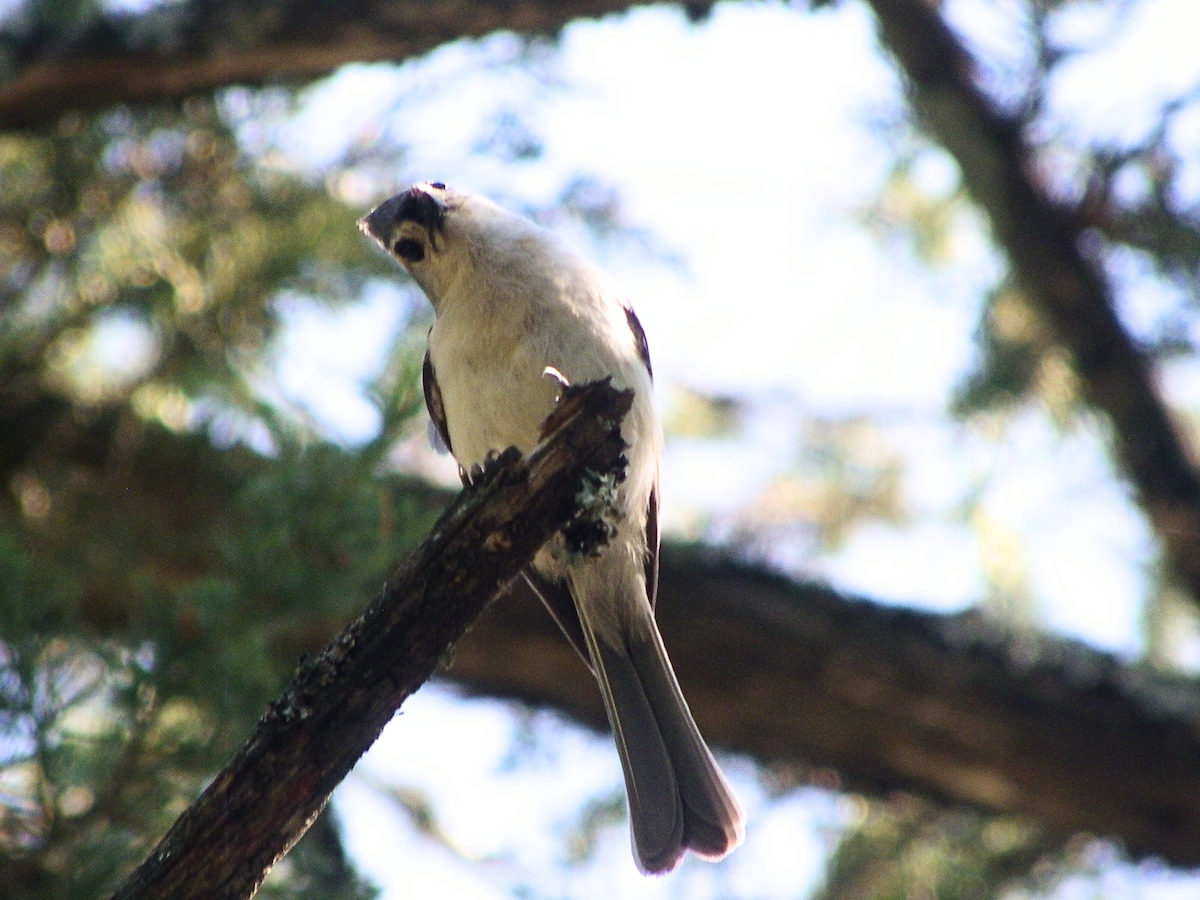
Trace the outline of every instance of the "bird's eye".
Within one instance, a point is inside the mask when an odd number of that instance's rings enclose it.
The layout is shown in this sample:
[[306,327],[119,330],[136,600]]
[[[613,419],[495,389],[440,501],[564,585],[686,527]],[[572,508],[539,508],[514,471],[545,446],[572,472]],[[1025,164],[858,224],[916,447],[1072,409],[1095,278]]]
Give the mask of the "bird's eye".
[[443,182],[431,182],[430,185],[432,188],[440,190],[445,190],[446,186]]
[[420,241],[410,238],[400,238],[393,246],[393,252],[402,259],[410,263],[422,260],[425,254],[424,248]]

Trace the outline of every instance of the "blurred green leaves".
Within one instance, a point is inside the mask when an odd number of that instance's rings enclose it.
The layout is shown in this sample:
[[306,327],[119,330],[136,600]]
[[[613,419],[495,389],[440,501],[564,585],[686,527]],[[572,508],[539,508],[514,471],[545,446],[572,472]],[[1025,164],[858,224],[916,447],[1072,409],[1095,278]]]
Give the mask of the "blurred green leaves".
[[[369,390],[385,429],[357,452],[329,443],[273,398],[268,352],[281,324],[277,299],[284,291],[333,303],[357,299],[366,279],[388,270],[357,233],[355,211],[330,195],[323,184],[244,152],[236,136],[240,121],[215,98],[198,98],[176,105],[64,118],[50,134],[0,134],[0,485],[0,882],[12,898],[97,897],[135,864],[248,732],[304,653],[315,651],[359,610],[436,513],[400,479],[379,473],[381,456],[419,406],[417,344],[401,333],[386,373]],[[337,842],[313,840],[268,887],[272,897],[364,897],[369,893],[337,855]],[[252,103],[239,114],[252,119],[262,113]]]
[[[200,389],[245,403],[250,395],[244,380],[279,323],[271,300],[283,287],[335,301],[354,297],[364,278],[383,269],[354,229],[355,212],[298,177],[249,160],[238,148],[231,123],[212,99],[194,99],[172,109],[118,110],[89,120],[68,116],[52,134],[0,136],[0,242],[13,263],[0,286],[0,347],[10,368],[15,359],[66,394],[95,402],[145,383],[172,384],[194,397]],[[133,379],[113,380],[102,364],[83,365],[89,333],[119,315],[129,328],[142,330],[144,347]]]
[[858,802],[861,814],[853,830],[842,840],[835,853],[824,883],[813,896],[813,900],[996,900],[1013,896],[1018,886],[1040,894],[1052,887],[1064,864],[1079,865],[1077,857],[1084,844],[1062,844],[1047,837],[1034,825],[1014,819],[983,816],[962,811],[952,812],[901,793],[884,802]]

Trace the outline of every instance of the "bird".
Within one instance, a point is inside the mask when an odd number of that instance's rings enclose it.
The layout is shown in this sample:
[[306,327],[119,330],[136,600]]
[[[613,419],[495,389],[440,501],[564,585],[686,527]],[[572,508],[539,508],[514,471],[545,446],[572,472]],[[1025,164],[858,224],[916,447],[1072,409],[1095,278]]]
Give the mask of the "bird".
[[663,435],[653,398],[652,372],[646,335],[629,301],[611,277],[548,230],[482,196],[426,180],[384,201],[359,221],[360,228],[399,263],[426,295],[435,312],[422,369],[424,396],[436,434],[466,474],[511,445],[527,454],[540,440],[541,428],[564,386],[611,377],[614,387],[634,390],[633,402],[621,425],[628,465],[616,499],[622,516],[616,535],[596,556],[568,553],[560,536],[543,547],[522,574],[594,674],[599,686],[624,775],[634,861],[644,874],[662,874],[676,868],[686,850],[713,862],[732,852],[745,838],[745,813],[696,726],[673,671],[653,614],[658,585],[660,478]]

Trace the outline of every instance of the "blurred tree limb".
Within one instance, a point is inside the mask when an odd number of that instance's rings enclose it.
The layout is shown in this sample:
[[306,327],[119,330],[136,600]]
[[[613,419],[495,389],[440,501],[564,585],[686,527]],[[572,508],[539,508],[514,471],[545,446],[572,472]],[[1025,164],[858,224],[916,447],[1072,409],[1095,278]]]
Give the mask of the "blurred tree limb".
[[1111,426],[1115,455],[1164,548],[1171,570],[1196,603],[1200,604],[1200,478],[1155,387],[1148,363],[1114,312],[1110,286],[1098,260],[1086,256],[1079,243],[1084,224],[1079,211],[1054,202],[1033,175],[1036,161],[1021,132],[1022,121],[1001,115],[973,81],[974,62],[932,6],[922,0],[868,0],[878,19],[883,44],[893,53],[908,82],[912,102],[923,124],[956,160],[969,193],[988,216],[995,239],[1007,255],[1015,275],[1070,356],[1089,404],[1105,414]]
[[313,80],[349,62],[399,61],[464,37],[477,37],[503,29],[530,35],[555,33],[572,20],[618,12],[639,4],[633,0],[523,0],[517,3],[470,2],[449,4],[422,0],[351,0],[332,8],[309,0],[191,0],[160,6],[147,13],[102,15],[74,28],[51,27],[35,21],[21,31],[13,29],[0,38],[0,130],[34,127],[51,123],[66,111],[104,108],[119,103],[141,103],[178,98],[233,84],[257,85]]
[[323,653],[303,663],[281,698],[275,702],[240,752],[179,819],[151,854],[114,895],[115,900],[247,898],[253,894],[269,869],[305,832],[330,795],[409,695],[424,683],[486,604],[525,567],[550,535],[579,517],[595,516],[599,511],[579,508],[577,498],[588,476],[621,478],[625,463],[620,427],[633,393],[614,390],[605,380],[568,392],[547,423],[548,437],[524,459],[514,450],[502,455],[446,512],[429,537],[387,582],[378,598]]
[[[713,744],[750,754],[763,763],[838,770],[848,787],[875,793],[901,788],[986,810],[1029,816],[1060,837],[1080,831],[1119,838],[1136,855],[1157,855],[1181,867],[1200,865],[1200,693],[1192,682],[1118,664],[1113,658],[1078,644],[1027,634],[1006,634],[998,623],[974,613],[944,616],[876,605],[817,584],[796,582],[705,548],[664,545],[657,617],[679,678],[700,728]],[[520,596],[493,604],[459,646],[449,676],[473,691],[548,704],[600,729],[604,722],[599,696],[582,665],[534,601]]]

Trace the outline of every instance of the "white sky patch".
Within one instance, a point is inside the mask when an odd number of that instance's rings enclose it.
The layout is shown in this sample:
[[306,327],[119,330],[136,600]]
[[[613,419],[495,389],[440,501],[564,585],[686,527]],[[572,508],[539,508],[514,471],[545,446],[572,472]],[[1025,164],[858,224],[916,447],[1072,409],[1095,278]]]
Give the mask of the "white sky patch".
[[1129,6],[1129,13],[1117,19],[1105,9],[1107,5],[1076,2],[1068,5],[1053,17],[1052,35],[1068,46],[1078,43],[1088,47],[1097,37],[1107,36],[1106,47],[1068,59],[1059,66],[1050,82],[1049,103],[1051,114],[1075,134],[1084,135],[1092,142],[1129,146],[1145,138],[1155,124],[1162,105],[1200,83],[1200,57],[1196,44],[1196,30],[1200,25],[1194,0],[1142,0]]
[[1181,207],[1200,201],[1200,104],[1195,104],[1180,113],[1168,129],[1167,135],[1171,145],[1185,163],[1179,173],[1172,198]]
[[88,328],[66,331],[48,351],[55,357],[53,368],[71,392],[86,402],[97,402],[121,392],[137,382],[153,369],[161,349],[155,329],[142,316],[126,311],[109,311],[96,316]]
[[440,826],[465,858],[492,868],[495,881],[510,887],[522,877],[521,866],[547,872],[560,871],[564,849],[562,838],[588,799],[622,790],[619,761],[609,739],[566,726],[550,714],[535,714],[528,723],[545,758],[514,752],[519,737],[511,708],[499,702],[465,701],[451,690],[427,688],[407,701],[403,710],[359,764],[360,769],[393,785],[416,785],[428,793]]
[[1011,108],[1020,102],[1034,64],[1028,33],[1028,3],[1023,0],[949,0],[939,8],[950,26],[966,44],[976,61],[985,91],[1005,108]]
[[420,898],[454,897],[463,900],[511,900],[511,893],[492,883],[486,871],[465,863],[450,850],[421,834],[407,814],[400,810],[394,802],[352,773],[337,789],[334,802],[346,844],[357,869],[381,890],[380,900],[416,900]]
[[[826,836],[842,825],[843,814],[835,796],[805,788],[778,800],[764,796],[751,767],[735,759],[724,766],[751,817],[746,848],[716,866],[688,858],[671,877],[646,878],[636,871],[630,852],[628,829],[624,818],[602,831],[593,858],[580,868],[563,868],[564,836],[575,823],[586,800],[612,796],[623,789],[619,761],[609,737],[567,725],[548,713],[533,713],[526,721],[539,755],[513,754],[518,730],[509,706],[495,701],[465,701],[451,690],[427,687],[412,697],[361,762],[355,772],[396,786],[416,786],[431,799],[439,825],[453,845],[453,851],[417,832],[408,817],[354,774],[338,791],[335,802],[357,863],[384,889],[383,900],[423,896],[453,896],[471,900],[514,895],[525,880],[536,883],[538,896],[569,896],[578,900],[607,900],[614,896],[655,900],[681,896],[713,896],[724,893],[720,886],[737,885],[741,895],[790,900],[811,890],[823,872]],[[448,871],[454,888],[426,892],[438,871]]]
[[839,824],[834,818],[834,809],[829,796],[812,790],[798,790],[788,797],[754,811],[758,814],[749,820],[746,844],[740,849],[728,881],[738,895],[788,898],[807,897],[824,876],[827,848],[820,832],[831,830]]
[[318,168],[330,167],[340,161],[348,146],[362,140],[378,139],[382,131],[381,112],[395,103],[401,94],[397,68],[389,64],[352,64],[339,69],[335,75],[315,83],[302,91],[301,111],[287,123],[283,139],[290,150],[301,155],[305,164]]
[[291,401],[309,410],[334,438],[351,443],[366,441],[378,433],[380,422],[378,411],[363,395],[364,384],[381,371],[387,351],[412,306],[409,296],[388,284],[374,283],[366,292],[360,303],[335,308],[306,297],[292,296],[279,300],[283,325],[277,349],[276,375],[280,391]]
[[1097,436],[1086,426],[1065,435],[1053,429],[1044,416],[1026,415],[1011,427],[1011,456],[1002,466],[1000,476],[992,480],[980,505],[986,514],[1021,538],[1030,582],[1040,624],[1130,657],[1142,649],[1141,617],[1146,575],[1156,556],[1153,540],[1122,480],[1115,478],[1112,465]]
[[1161,336],[1165,326],[1175,323],[1182,330],[1196,320],[1191,310],[1191,301],[1182,287],[1157,276],[1152,258],[1146,253],[1126,247],[1115,247],[1106,257],[1106,269],[1112,285],[1118,314],[1136,342],[1149,342]]
[[86,350],[89,364],[95,367],[102,379],[110,381],[117,386],[132,383],[149,371],[157,360],[160,348],[153,328],[140,316],[123,312],[118,312],[97,317],[93,332],[86,338]]
[[883,602],[917,606],[926,610],[945,613],[959,612],[973,605],[985,593],[979,565],[979,553],[974,536],[960,528],[935,522],[902,528],[873,523],[858,528],[842,548],[819,561],[813,574],[825,578],[842,590]]
[[[562,97],[548,117],[555,126],[546,147],[554,159],[572,159],[579,169],[619,183],[628,220],[649,227],[666,245],[683,253],[685,273],[617,258],[607,262],[629,290],[645,326],[659,377],[711,389],[741,391],[801,383],[804,395],[858,393],[865,379],[829,369],[848,354],[891,355],[895,327],[913,328],[911,306],[870,302],[886,290],[879,280],[878,251],[851,216],[882,179],[888,159],[886,148],[868,133],[867,115],[894,107],[895,81],[873,52],[869,20],[858,6],[800,18],[782,7],[720,5],[704,28],[690,29],[679,10],[654,8],[598,23],[580,23],[568,29],[563,46],[567,77],[582,90]],[[878,379],[903,391],[944,360],[943,356],[904,368],[900,380]],[[795,87],[837,82],[837,92]],[[621,54],[611,51],[620,35]]]

